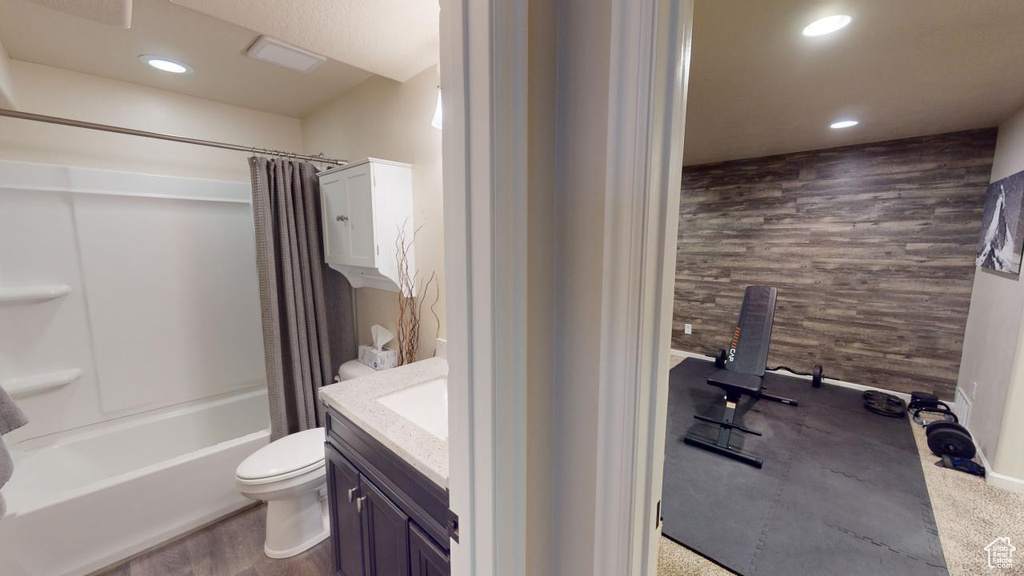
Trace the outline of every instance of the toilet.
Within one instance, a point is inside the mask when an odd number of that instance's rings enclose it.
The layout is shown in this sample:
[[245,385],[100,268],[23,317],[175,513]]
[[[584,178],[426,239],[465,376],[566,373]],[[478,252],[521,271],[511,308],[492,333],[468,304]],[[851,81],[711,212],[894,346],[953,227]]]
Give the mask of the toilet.
[[[241,494],[249,499],[268,502],[264,551],[269,558],[287,558],[305,551],[329,537],[330,533],[326,496],[325,428],[315,428],[289,435],[264,446],[245,459],[236,470],[236,484]],[[357,361],[349,361],[339,367],[338,380],[342,381],[375,373],[373,369]]]
[[373,374],[378,372],[357,360],[352,360],[342,364],[339,368],[336,381],[344,381]]

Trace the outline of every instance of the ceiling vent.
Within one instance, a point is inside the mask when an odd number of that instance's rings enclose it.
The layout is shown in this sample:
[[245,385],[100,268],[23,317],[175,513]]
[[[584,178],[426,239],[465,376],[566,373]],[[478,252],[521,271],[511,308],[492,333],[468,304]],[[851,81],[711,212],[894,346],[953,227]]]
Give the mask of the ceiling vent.
[[268,36],[260,36],[246,52],[249,57],[262,61],[305,73],[311,72],[326,62],[327,58]]
[[71,0],[33,0],[37,3],[81,17],[99,23],[127,29],[131,29],[132,13],[132,0],[75,1]]

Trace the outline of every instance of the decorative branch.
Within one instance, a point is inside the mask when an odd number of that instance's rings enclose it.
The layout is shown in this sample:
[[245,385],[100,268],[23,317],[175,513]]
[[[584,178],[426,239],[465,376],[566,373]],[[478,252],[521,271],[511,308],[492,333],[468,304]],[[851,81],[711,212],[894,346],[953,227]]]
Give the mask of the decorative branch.
[[414,292],[420,277],[419,271],[410,271],[409,252],[422,226],[414,230],[411,241],[405,231],[407,220],[400,226],[396,241],[396,256],[398,267],[399,290],[398,295],[398,317],[396,333],[396,340],[398,348],[398,365],[404,365],[415,361],[418,350],[420,326],[423,304],[433,284],[435,297],[429,308],[437,323],[435,338],[439,335],[439,318],[434,307],[439,300],[439,280],[433,271],[418,295]]

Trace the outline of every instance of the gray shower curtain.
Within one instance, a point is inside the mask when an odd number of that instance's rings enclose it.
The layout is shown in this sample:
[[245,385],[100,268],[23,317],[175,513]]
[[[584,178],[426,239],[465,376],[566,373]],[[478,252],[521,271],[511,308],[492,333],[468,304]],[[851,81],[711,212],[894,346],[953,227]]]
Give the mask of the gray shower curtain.
[[316,169],[312,164],[287,159],[251,157],[249,161],[252,181],[253,206],[268,390],[271,418],[271,441],[305,429],[322,426],[322,411],[317,396],[318,388],[331,383],[340,363],[356,357],[355,329],[352,288],[344,276],[323,264],[320,194]]

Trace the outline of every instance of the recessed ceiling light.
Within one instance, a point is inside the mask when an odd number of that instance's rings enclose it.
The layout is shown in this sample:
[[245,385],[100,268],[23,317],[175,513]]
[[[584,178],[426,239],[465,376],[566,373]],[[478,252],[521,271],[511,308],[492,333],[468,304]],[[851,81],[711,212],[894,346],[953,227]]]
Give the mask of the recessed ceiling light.
[[183,74],[192,72],[193,70],[190,66],[182,62],[173,60],[162,56],[150,55],[140,55],[139,59],[152,67],[162,71],[177,74]]
[[840,121],[837,121],[831,124],[829,128],[836,129],[840,129],[852,127],[858,125],[859,122],[856,120],[844,120]]
[[845,27],[851,22],[852,18],[847,15],[833,15],[816,20],[804,28],[802,33],[805,36],[813,37],[825,35],[835,32]]

